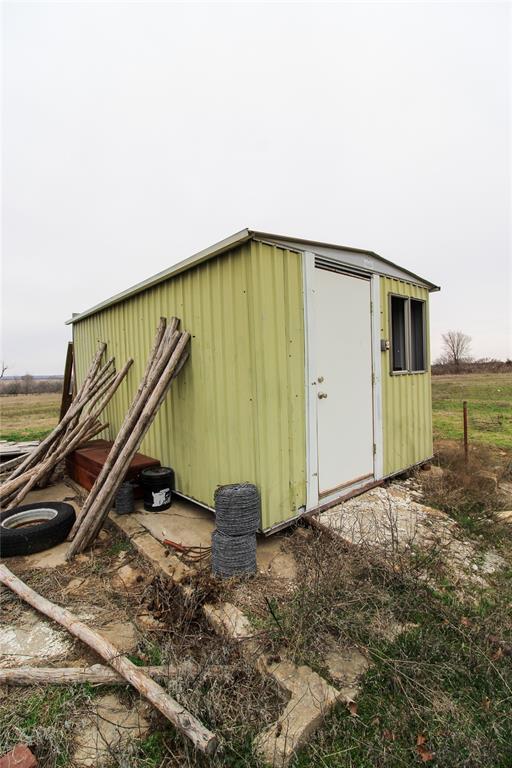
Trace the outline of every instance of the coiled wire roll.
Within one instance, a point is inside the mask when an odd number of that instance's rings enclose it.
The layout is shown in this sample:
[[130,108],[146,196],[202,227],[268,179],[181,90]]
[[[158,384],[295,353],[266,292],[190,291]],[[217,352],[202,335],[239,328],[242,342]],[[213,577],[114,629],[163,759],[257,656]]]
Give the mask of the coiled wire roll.
[[123,482],[118,489],[115,496],[115,511],[119,514],[128,514],[134,512],[134,489],[132,483],[128,482]]
[[216,529],[212,534],[211,564],[213,574],[224,578],[246,574],[254,574],[256,570],[256,538],[255,534],[234,537],[228,536]]
[[221,486],[216,489],[214,496],[215,507],[216,525],[218,531],[228,536],[235,537],[254,535],[260,526],[261,508],[260,495],[257,487],[250,483],[242,483]]

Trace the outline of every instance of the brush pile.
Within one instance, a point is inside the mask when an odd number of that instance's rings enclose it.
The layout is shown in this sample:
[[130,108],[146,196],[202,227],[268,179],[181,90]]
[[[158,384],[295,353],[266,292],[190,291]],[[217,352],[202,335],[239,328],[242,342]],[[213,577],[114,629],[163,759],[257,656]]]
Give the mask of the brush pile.
[[101,424],[99,417],[119,387],[133,362],[129,359],[120,372],[116,373],[113,357],[101,366],[101,361],[107,345],[101,342],[83,382],[69,408],[53,431],[31,452],[27,455],[3,464],[1,470],[5,478],[0,487],[0,502],[3,510],[7,510],[17,506],[34,487],[44,487],[49,483],[57,465],[73,451],[106,429],[109,424]]
[[188,357],[189,332],[179,332],[179,320],[173,317],[167,325],[165,318],[161,318],[153,346],[142,378],[132,403],[109,453],[107,459],[92,488],[70,534],[72,541],[67,554],[68,560],[92,544],[102,527],[118,488],[124,480],[130,464],[164,400],[172,382],[180,372]]

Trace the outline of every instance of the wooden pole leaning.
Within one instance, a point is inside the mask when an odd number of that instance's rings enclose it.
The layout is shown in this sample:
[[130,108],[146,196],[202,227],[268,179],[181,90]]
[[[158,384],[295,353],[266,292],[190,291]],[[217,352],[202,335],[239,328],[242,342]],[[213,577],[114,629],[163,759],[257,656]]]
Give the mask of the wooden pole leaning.
[[76,554],[81,551],[93,541],[102,526],[116,491],[145,434],[151,425],[166,394],[175,372],[180,363],[190,339],[190,334],[185,332],[179,335],[179,339],[163,371],[148,398],[144,402],[143,407],[118,456],[97,492],[93,501],[86,513],[81,519],[74,539],[67,553],[67,559],[71,559]]

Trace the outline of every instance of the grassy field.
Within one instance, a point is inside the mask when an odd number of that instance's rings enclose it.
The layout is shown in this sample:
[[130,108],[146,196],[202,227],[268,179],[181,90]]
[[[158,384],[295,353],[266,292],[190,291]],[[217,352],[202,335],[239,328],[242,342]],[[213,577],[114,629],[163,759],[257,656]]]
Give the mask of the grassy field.
[[45,393],[30,395],[5,395],[0,397],[0,439],[13,441],[34,440],[40,439],[47,435],[57,423],[61,400],[61,393]]
[[469,441],[512,450],[512,374],[469,374],[450,376],[432,376],[434,440],[447,439],[458,440],[463,438],[463,429],[462,402],[468,400]]
[[[462,439],[463,432],[462,413],[462,400],[468,400],[470,440],[512,450],[512,374],[466,374],[458,376],[436,376],[432,377],[434,439]],[[61,394],[9,395],[0,397],[1,439],[10,440],[31,440],[43,438],[57,424]]]

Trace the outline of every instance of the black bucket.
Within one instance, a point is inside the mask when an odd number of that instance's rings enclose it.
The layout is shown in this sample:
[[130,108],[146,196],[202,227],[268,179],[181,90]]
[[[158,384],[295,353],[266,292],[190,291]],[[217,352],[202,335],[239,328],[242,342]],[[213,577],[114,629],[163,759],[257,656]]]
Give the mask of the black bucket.
[[172,492],[174,488],[174,472],[171,468],[165,467],[143,469],[140,475],[140,480],[143,490],[144,509],[148,511],[159,512],[170,508],[171,502]]

